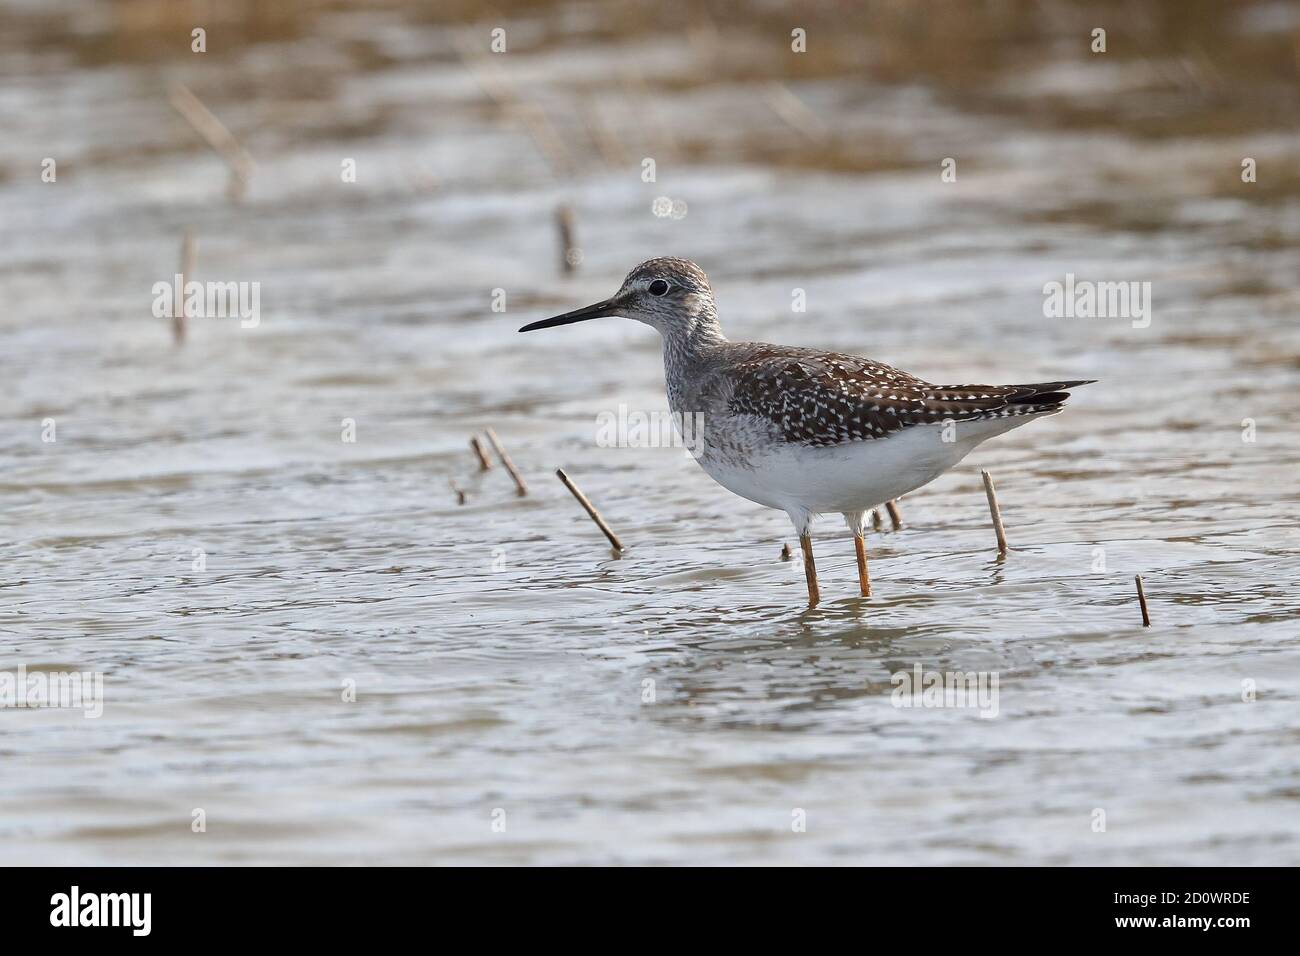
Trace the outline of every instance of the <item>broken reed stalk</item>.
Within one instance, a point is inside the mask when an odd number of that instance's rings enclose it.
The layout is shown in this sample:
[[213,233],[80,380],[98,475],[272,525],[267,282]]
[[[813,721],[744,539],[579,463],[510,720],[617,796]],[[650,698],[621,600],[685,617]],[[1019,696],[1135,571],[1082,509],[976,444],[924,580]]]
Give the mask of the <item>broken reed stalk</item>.
[[228,195],[234,202],[242,198],[253,170],[253,161],[249,153],[224,124],[187,87],[178,84],[171,88],[169,99],[172,105],[206,141],[210,148],[225,160],[230,170],[231,176],[228,187]]
[[583,100],[582,114],[586,127],[606,164],[614,168],[622,168],[628,164],[629,158],[623,144],[604,121],[595,102],[588,98]]
[[480,471],[488,471],[492,466],[491,460],[478,437],[475,436],[470,439],[470,445],[476,456],[479,464]]
[[449,478],[448,482],[451,489],[457,496],[459,506],[467,504],[467,497],[465,492],[456,485],[454,479]]
[[1007,544],[1002,519],[994,485],[990,473],[984,469],[981,473],[997,539],[999,555],[1007,554]]
[[687,29],[687,38],[697,60],[712,67],[717,63],[723,52],[720,32],[716,22],[702,6],[694,9],[690,24]]
[[1150,627],[1151,624],[1141,575],[1135,575],[1136,588],[1144,627]]
[[194,270],[195,251],[195,242],[191,231],[187,229],[184,233],[182,240],[179,272],[181,277],[179,295],[173,309],[173,336],[175,344],[180,347],[186,339],[186,299],[184,289]]
[[886,508],[889,514],[891,521],[893,531],[901,530],[902,524],[901,514],[896,500],[891,500],[886,503]]
[[609,541],[616,551],[621,552],[625,549],[621,542],[586,496],[577,487],[565,473],[562,469],[557,469],[556,474],[585,510]]
[[561,203],[556,210],[555,217],[560,240],[561,272],[568,274],[574,272],[578,263],[580,254],[576,242],[575,233],[574,214],[571,206],[567,203]]
[[485,434],[505,468],[516,484],[517,494],[522,497],[527,495],[528,491],[526,484],[499,440],[493,428],[486,428]]
[[815,143],[823,142],[827,137],[826,125],[784,84],[778,82],[768,85],[766,92],[767,101],[775,114],[791,127]]
[[563,140],[549,119],[543,107],[534,102],[519,100],[513,111],[515,115],[521,118],[530,135],[557,175],[569,175],[574,168],[575,163]]
[[624,58],[620,64],[620,80],[625,95],[632,103],[632,110],[641,122],[641,129],[645,128],[647,118],[653,127],[653,155],[659,157],[674,157],[682,154],[673,123],[666,122],[657,102],[634,58]]
[[483,50],[477,37],[467,30],[452,30],[451,37],[464,66],[487,96],[505,113],[522,122],[537,147],[556,175],[565,176],[574,169],[573,157],[540,104],[524,100],[516,91],[499,65],[495,56]]

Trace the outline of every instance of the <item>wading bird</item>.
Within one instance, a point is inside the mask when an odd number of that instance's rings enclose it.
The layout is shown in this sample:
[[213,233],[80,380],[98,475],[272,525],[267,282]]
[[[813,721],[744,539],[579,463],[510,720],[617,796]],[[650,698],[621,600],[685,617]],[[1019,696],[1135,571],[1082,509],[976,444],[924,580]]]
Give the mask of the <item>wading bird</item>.
[[864,537],[866,513],[921,486],[950,469],[981,442],[1032,420],[1060,412],[1071,388],[1092,383],[1085,380],[1002,386],[930,384],[912,375],[867,358],[813,349],[728,341],[720,328],[714,297],[705,273],[693,261],[658,257],[635,266],[614,296],[590,306],[523,326],[521,333],[615,315],[638,320],[658,330],[662,337],[667,393],[671,410],[680,416],[703,414],[705,434],[696,460],[714,480],[741,497],[787,513],[800,539],[811,608],[820,598],[810,534],[813,516],[841,512],[854,536],[862,596],[870,595]]

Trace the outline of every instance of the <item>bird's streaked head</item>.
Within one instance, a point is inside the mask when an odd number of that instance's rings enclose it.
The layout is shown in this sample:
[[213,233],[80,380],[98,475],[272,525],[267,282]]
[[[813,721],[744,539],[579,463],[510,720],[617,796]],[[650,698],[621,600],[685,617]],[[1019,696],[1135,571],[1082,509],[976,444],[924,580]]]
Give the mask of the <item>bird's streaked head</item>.
[[620,316],[640,321],[657,329],[666,338],[687,337],[706,325],[711,331],[716,325],[716,313],[712,291],[705,273],[694,263],[686,259],[663,257],[644,261],[629,273],[616,294],[608,299],[590,306],[524,326],[521,332],[553,327],[608,316]]

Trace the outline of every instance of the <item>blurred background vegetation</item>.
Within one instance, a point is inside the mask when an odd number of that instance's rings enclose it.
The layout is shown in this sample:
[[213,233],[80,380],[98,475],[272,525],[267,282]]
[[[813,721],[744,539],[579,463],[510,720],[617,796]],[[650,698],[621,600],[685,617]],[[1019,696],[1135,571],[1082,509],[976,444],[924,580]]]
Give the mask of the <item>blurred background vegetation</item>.
[[[195,2],[188,0],[110,0],[59,2],[10,0],[0,5],[0,53],[11,61],[55,53],[66,68],[142,64],[173,71],[193,65],[188,33],[197,25],[208,30],[207,56],[214,64],[247,61],[262,43],[298,53],[251,69],[222,71],[205,77],[204,96],[258,101],[266,108],[258,123],[294,124],[293,103],[328,102],[348,75],[410,63],[455,61],[469,48],[484,50],[492,27],[506,28],[510,54],[577,53],[593,45],[641,47],[647,56],[625,64],[628,78],[555,66],[571,93],[580,99],[616,83],[651,93],[725,85],[862,79],[862,88],[920,83],[962,109],[1014,116],[1033,126],[1119,129],[1139,137],[1232,134],[1296,126],[1300,119],[1300,4],[1275,0],[1159,0],[1074,3],[1064,0],[873,0],[802,3],[665,0],[657,3],[439,0],[311,0]],[[685,133],[671,144],[686,157],[715,161],[754,160],[868,170],[901,159],[890,143],[863,144],[840,139],[831,121],[818,151],[811,153],[796,139],[729,135],[732,129],[704,138]],[[361,122],[337,123],[327,130],[330,137],[373,135],[401,118],[383,110]],[[1108,29],[1105,64],[1085,74],[1069,69],[1090,59],[1091,30]],[[597,147],[581,120],[558,111],[550,118],[569,139]],[[1295,187],[1295,163],[1284,178],[1269,176],[1254,195]],[[432,35],[421,31],[419,45],[399,42],[402,25],[446,28]],[[790,30],[807,30],[808,54],[790,56]],[[306,111],[299,119],[298,133],[323,132]],[[841,83],[842,105],[852,109],[852,85]],[[643,116],[641,126],[664,122]]]

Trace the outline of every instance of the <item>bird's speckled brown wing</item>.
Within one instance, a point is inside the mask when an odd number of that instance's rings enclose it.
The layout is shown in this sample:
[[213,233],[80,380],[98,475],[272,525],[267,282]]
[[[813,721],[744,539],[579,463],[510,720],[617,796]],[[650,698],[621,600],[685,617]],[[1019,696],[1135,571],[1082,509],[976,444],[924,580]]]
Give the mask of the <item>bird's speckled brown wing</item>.
[[731,395],[727,406],[732,413],[753,415],[776,424],[786,442],[817,447],[887,437],[912,426],[1043,413],[1056,410],[1069,395],[1060,390],[1088,383],[1077,381],[1004,386],[967,385],[936,386],[885,364],[852,355],[754,345],[730,370]]

